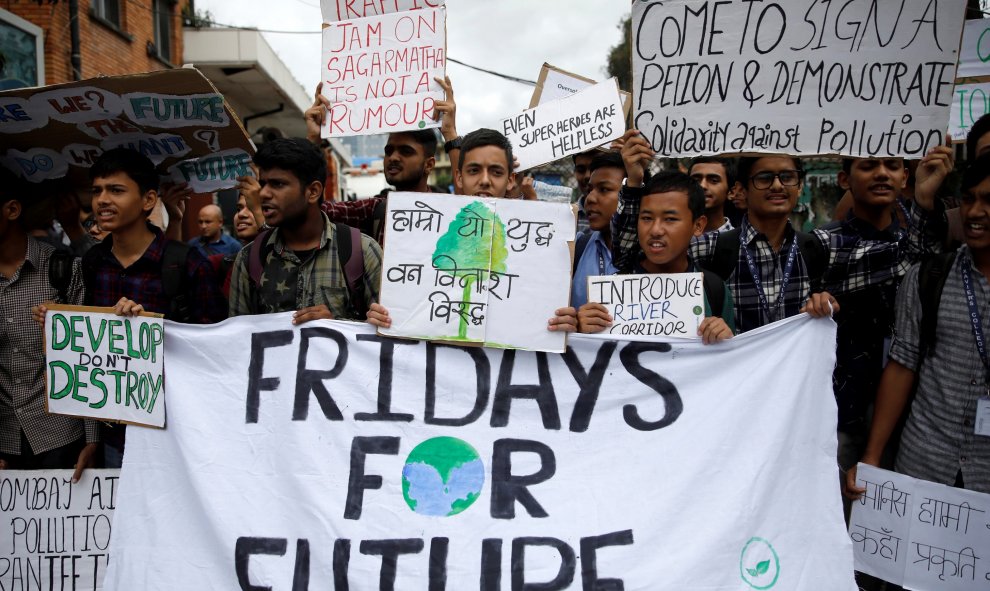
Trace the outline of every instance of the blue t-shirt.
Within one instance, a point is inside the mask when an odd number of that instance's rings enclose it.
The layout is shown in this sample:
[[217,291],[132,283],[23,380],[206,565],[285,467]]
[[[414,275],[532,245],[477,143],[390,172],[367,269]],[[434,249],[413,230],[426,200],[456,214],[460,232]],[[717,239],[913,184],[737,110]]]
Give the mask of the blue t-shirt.
[[589,240],[575,269],[572,283],[571,306],[578,308],[588,302],[587,278],[591,276],[614,275],[619,271],[613,264],[611,251],[598,231],[591,231]]

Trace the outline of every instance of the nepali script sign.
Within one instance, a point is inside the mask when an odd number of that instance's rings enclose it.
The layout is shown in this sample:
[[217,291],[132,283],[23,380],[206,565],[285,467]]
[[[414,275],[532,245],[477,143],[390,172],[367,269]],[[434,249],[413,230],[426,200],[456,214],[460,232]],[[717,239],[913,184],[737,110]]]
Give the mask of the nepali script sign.
[[109,313],[113,309],[52,305],[46,315],[44,328],[46,360],[46,402],[48,412],[52,413],[158,427],[165,427],[165,400],[163,394],[164,323],[160,315],[124,317]]
[[852,157],[896,157],[921,158],[931,148],[943,143],[951,102],[966,0],[851,0],[840,3],[805,0],[782,2],[754,2],[750,0],[670,0],[633,3],[634,124],[645,136],[660,157],[685,157],[729,153],[785,153],[797,155],[833,154]]
[[985,589],[990,578],[986,542],[990,525],[990,495],[947,486],[914,478],[859,463],[857,471],[857,485],[866,489],[864,496],[854,504],[849,527],[849,535],[854,544],[856,569],[907,588],[925,591],[973,591]]
[[433,120],[433,107],[436,100],[443,100],[445,94],[434,78],[444,79],[446,63],[446,8],[441,4],[437,8],[426,7],[332,22],[324,25],[322,36],[322,92],[331,104],[321,132],[324,138],[385,133],[439,127],[440,123]]
[[560,99],[542,104],[502,121],[502,131],[512,144],[514,157],[519,161],[518,170],[524,170],[574,154],[598,147],[622,136],[625,130],[625,120],[616,80],[612,78]]
[[[167,360],[169,429],[129,431],[105,588],[114,591],[196,589],[509,589],[592,589],[737,591],[772,587],[792,591],[854,591],[852,545],[845,531],[835,472],[835,404],[830,382],[835,355],[820,346],[835,339],[835,324],[801,315],[718,344],[603,341],[577,337],[563,355],[387,339],[360,322],[319,321],[293,327],[290,314],[233,318],[209,328],[168,323]],[[725,375],[734,375],[732,396],[725,396]],[[203,358],[203,350],[224,350],[224,355]]]
[[568,306],[571,265],[570,242],[574,241],[574,217],[569,204],[418,193],[391,193],[388,200],[382,282],[380,300],[389,311],[393,327],[379,331],[385,335],[557,352],[565,350],[565,333],[547,331],[547,324],[557,309]]
[[108,561],[119,470],[86,469],[77,484],[71,483],[73,470],[0,470],[0,559],[0,589],[7,591],[61,590],[98,591],[102,589]]
[[698,328],[705,318],[703,273],[678,273],[674,274],[648,274],[601,276],[588,276],[588,300],[605,306],[613,320],[607,332],[614,335],[626,335],[672,337],[698,339]]

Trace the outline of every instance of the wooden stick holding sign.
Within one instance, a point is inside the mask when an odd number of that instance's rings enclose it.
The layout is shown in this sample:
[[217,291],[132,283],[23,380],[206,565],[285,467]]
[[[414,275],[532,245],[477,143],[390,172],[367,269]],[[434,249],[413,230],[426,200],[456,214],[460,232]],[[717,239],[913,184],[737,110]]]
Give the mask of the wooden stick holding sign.
[[611,276],[591,276],[587,278],[589,301],[604,305],[614,320],[608,330],[610,334],[669,337],[699,340],[698,329],[705,317],[703,273],[679,273],[675,274],[646,274]]
[[45,319],[44,336],[46,359],[46,406],[49,413],[161,428],[165,426],[164,367],[164,325],[162,315],[145,313],[135,317],[125,317],[114,314],[112,308],[50,305]]

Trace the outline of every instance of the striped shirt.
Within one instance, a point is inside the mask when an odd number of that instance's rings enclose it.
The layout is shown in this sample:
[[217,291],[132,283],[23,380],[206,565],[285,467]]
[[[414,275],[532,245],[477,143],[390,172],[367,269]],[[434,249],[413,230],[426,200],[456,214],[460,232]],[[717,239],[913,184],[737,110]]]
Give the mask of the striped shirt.
[[[28,236],[25,262],[9,279],[0,275],[0,453],[15,455],[31,452],[39,454],[76,442],[85,435],[87,443],[99,441],[97,422],[46,413],[44,376],[45,358],[41,327],[32,319],[31,307],[46,301],[81,305],[84,295],[79,260],[75,260],[65,302],[61,302],[57,290],[51,286],[48,277],[49,260],[54,248]],[[21,450],[21,430],[25,435],[32,450]]]
[[[250,277],[248,261],[251,247],[244,247],[235,260],[230,284],[229,316],[291,311],[313,306],[326,305],[336,319],[364,320],[364,318],[353,318],[346,281],[337,251],[335,226],[324,215],[324,228],[319,247],[303,261],[295,252],[286,248],[278,228],[269,233],[263,252],[267,253],[258,287],[254,285]],[[378,302],[382,262],[382,250],[372,238],[362,234],[362,249],[364,261],[364,273],[361,284],[366,305]]]
[[[744,217],[739,235],[740,245],[738,259],[726,282],[734,298],[736,326],[740,333],[798,314],[812,292],[812,281],[807,263],[799,250],[779,307],[775,307],[780,294],[789,251],[797,235],[788,222],[782,247],[775,252],[765,235],[759,232]],[[869,241],[817,229],[811,232],[828,258],[819,289],[835,294],[851,292],[900,277],[925,252],[931,252],[939,244],[927,227],[928,216],[923,209],[912,205],[910,230],[899,242]],[[637,226],[642,189],[623,187],[619,207],[613,222],[613,256],[616,267],[622,270],[635,263],[640,254]],[[692,240],[689,250],[690,257],[702,268],[710,268],[714,259],[718,240],[724,235],[720,232],[709,232]],[[771,311],[763,306],[743,248],[749,251],[756,267]]]
[[[990,494],[990,437],[975,435],[974,424],[978,399],[987,394],[985,370],[976,346],[961,276],[961,264],[969,264],[968,247],[962,246],[944,284],[937,316],[936,345],[922,358],[920,327],[922,312],[918,286],[919,266],[911,267],[898,292],[895,327],[889,358],[918,373],[917,389],[901,439],[899,454],[896,461],[896,470],[910,476],[952,486],[960,470],[967,489]],[[979,306],[984,334],[990,334],[990,286],[982,273],[973,267],[972,273],[974,294]]]

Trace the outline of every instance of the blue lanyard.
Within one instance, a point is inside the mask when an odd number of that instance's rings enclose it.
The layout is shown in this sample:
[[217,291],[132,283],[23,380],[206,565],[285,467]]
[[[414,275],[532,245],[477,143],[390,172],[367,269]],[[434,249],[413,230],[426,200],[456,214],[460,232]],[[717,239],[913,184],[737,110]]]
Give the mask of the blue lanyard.
[[969,256],[964,256],[960,262],[960,269],[970,317],[972,330],[978,352],[984,366],[986,383],[990,386],[990,356],[987,351],[986,344],[982,328],[982,320],[979,307],[977,303],[972,283],[971,262]]
[[[741,244],[740,247],[744,254],[762,307],[767,312],[768,316],[771,321],[775,320],[779,309],[784,300],[786,289],[790,281],[797,255],[797,238],[794,236],[790,247],[785,265],[779,292],[776,300],[772,309],[771,308],[762,283],[760,272],[746,244]],[[745,233],[744,228],[741,235]]]
[[607,271],[605,259],[601,248],[596,243],[596,252],[598,259],[599,275],[603,276],[607,274],[606,271]]
[[902,198],[898,198],[897,203],[905,219],[905,228],[899,229],[898,234],[898,242],[906,236],[905,232],[910,230],[913,226],[913,222],[909,211],[905,204],[905,202]]

